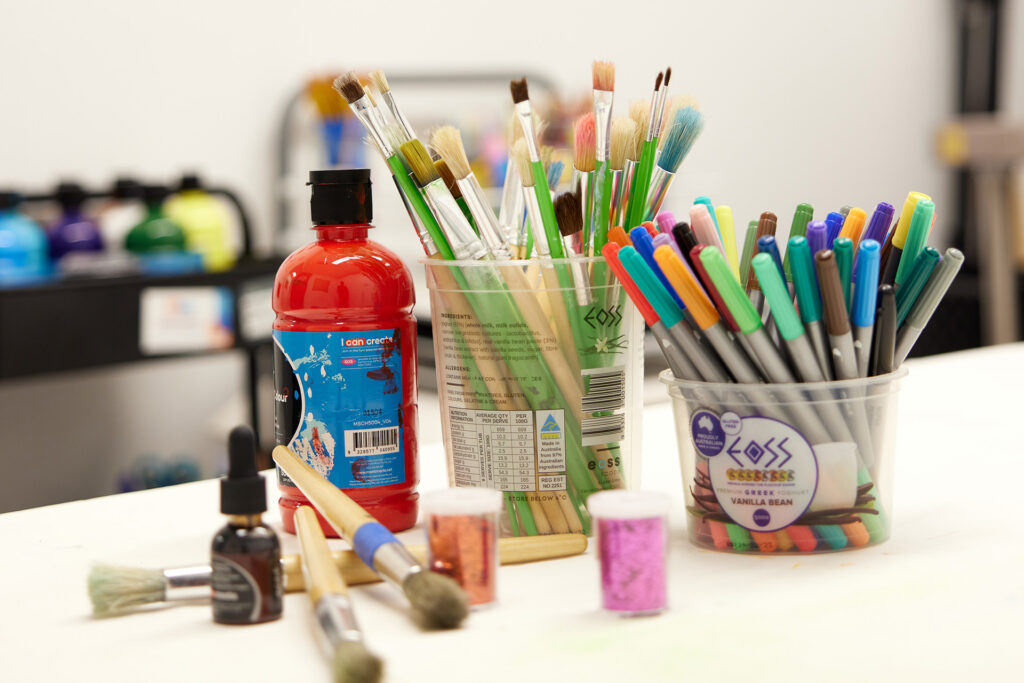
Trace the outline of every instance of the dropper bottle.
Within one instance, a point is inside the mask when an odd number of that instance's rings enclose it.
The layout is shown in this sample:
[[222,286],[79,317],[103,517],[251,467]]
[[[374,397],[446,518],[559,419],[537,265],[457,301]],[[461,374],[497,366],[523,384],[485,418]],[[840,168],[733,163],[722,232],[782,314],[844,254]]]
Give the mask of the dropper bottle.
[[246,426],[237,426],[230,432],[228,445],[229,469],[227,476],[221,479],[221,512],[228,516],[228,523],[214,537],[211,550],[213,620],[223,624],[252,624],[274,620],[282,616],[283,588],[280,564],[281,558],[280,543],[274,531],[263,523],[262,514],[267,510],[265,478],[257,472],[255,457],[255,441],[252,430]]

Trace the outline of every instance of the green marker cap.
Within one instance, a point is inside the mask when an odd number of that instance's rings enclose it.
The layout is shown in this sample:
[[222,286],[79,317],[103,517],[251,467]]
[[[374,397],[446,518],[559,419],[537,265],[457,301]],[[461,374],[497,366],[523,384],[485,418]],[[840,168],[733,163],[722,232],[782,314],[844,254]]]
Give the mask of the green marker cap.
[[782,337],[788,341],[799,337],[804,334],[804,328],[789,296],[788,290],[777,267],[771,255],[766,253],[761,253],[753,258],[752,265],[762,291],[770,307],[771,314]]
[[733,275],[721,252],[716,247],[708,246],[701,251],[700,258],[709,276],[729,310],[732,314],[741,332],[745,334],[751,333],[762,327],[761,319],[748,297]]
[[790,239],[788,243],[787,254],[791,259],[794,286],[802,320],[805,324],[821,320],[821,304],[815,269],[806,238],[801,235]]

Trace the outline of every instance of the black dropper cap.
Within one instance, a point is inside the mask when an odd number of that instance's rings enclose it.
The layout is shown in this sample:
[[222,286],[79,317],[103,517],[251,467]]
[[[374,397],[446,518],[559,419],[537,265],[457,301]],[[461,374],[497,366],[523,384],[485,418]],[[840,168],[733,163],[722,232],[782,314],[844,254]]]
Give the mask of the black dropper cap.
[[197,174],[184,174],[179,182],[178,191],[197,190],[202,188],[201,180]]
[[71,182],[63,182],[58,185],[55,195],[58,202],[64,210],[76,209],[82,205],[87,198],[87,194],[79,184]]
[[255,440],[252,430],[247,426],[239,425],[230,432],[228,443],[229,467],[227,477],[220,479],[221,497],[220,510],[222,514],[235,515],[250,515],[262,513],[267,510],[265,485],[263,476],[259,474],[256,467],[255,448]]
[[372,219],[372,199],[370,175],[370,169],[311,170],[308,185],[313,186],[310,203],[312,220],[315,225],[357,225],[370,223]]
[[15,209],[21,202],[23,198],[19,193],[11,191],[0,191],[0,211]]
[[141,184],[134,179],[122,177],[116,179],[111,193],[114,198],[120,200],[129,200],[142,198],[143,194],[143,189]]
[[142,187],[142,197],[147,205],[154,205],[162,203],[170,194],[170,190],[166,186],[160,185],[146,185]]

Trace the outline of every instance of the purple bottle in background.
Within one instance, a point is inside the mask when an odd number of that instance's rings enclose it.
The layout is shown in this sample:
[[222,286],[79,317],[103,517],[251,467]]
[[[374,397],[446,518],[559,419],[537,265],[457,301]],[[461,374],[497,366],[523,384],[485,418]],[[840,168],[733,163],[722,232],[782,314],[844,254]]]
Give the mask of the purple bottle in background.
[[56,261],[71,252],[102,251],[104,247],[99,227],[97,223],[82,213],[82,206],[88,197],[82,187],[74,183],[61,183],[58,187],[56,195],[64,213],[48,232],[51,258]]

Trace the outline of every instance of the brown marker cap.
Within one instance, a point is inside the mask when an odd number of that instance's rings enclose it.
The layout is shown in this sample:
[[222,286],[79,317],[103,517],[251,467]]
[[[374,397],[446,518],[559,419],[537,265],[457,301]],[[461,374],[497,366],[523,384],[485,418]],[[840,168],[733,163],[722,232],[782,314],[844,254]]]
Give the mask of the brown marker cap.
[[[760,216],[756,229],[754,247],[752,257],[758,253],[757,240],[766,235],[776,236],[777,226],[777,215],[770,211],[765,211]],[[760,290],[760,284],[754,274],[752,264],[748,269],[748,275],[746,283],[748,290]]]
[[815,257],[818,277],[827,330],[829,335],[840,336],[851,332],[841,283],[837,265],[833,251],[830,249],[819,251]]

